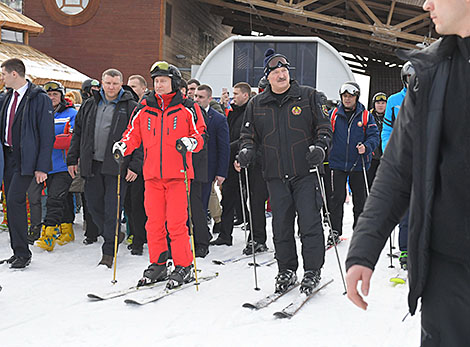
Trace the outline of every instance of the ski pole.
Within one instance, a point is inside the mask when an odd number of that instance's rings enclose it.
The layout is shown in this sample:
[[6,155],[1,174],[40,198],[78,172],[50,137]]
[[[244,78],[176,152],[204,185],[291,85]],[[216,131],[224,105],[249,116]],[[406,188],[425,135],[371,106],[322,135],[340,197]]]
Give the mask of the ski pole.
[[113,279],[111,282],[113,285],[117,283],[116,277],[117,265],[117,256],[119,229],[121,213],[120,206],[120,199],[121,171],[122,163],[123,159],[121,153],[119,151],[115,151],[114,155],[114,159],[117,161],[118,165],[117,188],[117,213],[115,233],[114,256],[114,260]]
[[248,242],[247,231],[246,219],[245,212],[245,203],[242,184],[241,172],[238,173],[240,192],[240,196],[242,207],[242,213],[244,225],[245,238],[245,242]]
[[[369,187],[368,182],[367,175],[366,171],[365,166],[364,154],[360,154],[362,161],[362,167],[365,183],[365,185],[367,197],[369,196]],[[361,141],[360,143],[359,141],[358,145],[362,145]]]
[[390,264],[389,268],[394,268],[393,261],[393,255],[392,251],[393,253],[392,246],[392,236],[391,234],[389,238],[390,252]]
[[[252,220],[252,207],[250,191],[249,185],[248,168],[245,168],[246,187],[247,189],[247,199],[248,213],[250,225],[250,231],[252,250],[253,259],[253,263],[256,264],[256,260],[254,242],[254,228]],[[258,286],[257,275],[257,271],[256,266],[253,266],[254,270],[254,274],[255,286],[254,290],[259,291],[260,289]],[[245,225],[246,227],[246,223],[244,220]],[[243,215],[245,215],[244,212]]]
[[195,281],[196,291],[198,291],[199,282],[198,282],[196,262],[195,251],[194,237],[193,228],[191,208],[190,197],[188,178],[187,172],[186,151],[187,153],[186,146],[178,139],[176,143],[176,148],[178,152],[182,155],[184,172],[184,179],[186,191],[188,207],[188,214],[190,234],[191,244],[193,252],[193,261],[194,265]]
[[316,175],[318,180],[323,201],[323,205],[327,219],[328,224],[329,228],[329,234],[333,241],[336,256],[344,288],[345,292],[344,291],[343,295],[347,294],[347,291],[343,272],[339,255],[337,248],[337,245],[336,240],[333,234],[333,230],[331,221],[330,217],[330,213],[327,204],[326,194],[325,190],[324,181],[319,172],[318,166],[317,166],[310,170],[316,172]]

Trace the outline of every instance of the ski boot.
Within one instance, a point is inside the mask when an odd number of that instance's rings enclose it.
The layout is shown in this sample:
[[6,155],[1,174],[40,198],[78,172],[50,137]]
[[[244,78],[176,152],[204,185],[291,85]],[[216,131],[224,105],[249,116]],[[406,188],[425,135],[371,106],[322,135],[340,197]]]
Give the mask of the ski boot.
[[72,223],[62,223],[60,226],[61,233],[59,237],[57,239],[57,243],[60,245],[64,245],[72,241],[75,239],[73,230]]
[[288,290],[290,286],[294,285],[296,283],[297,279],[296,273],[292,270],[288,269],[279,272],[275,279],[276,280],[275,287],[275,291],[276,293],[280,293],[284,292]]
[[169,269],[166,263],[160,265],[155,263],[153,263],[149,265],[149,266],[143,273],[143,277],[139,280],[137,285],[138,287],[148,285],[157,282],[167,280],[168,276]]
[[186,283],[187,283],[191,282],[194,278],[193,272],[193,268],[192,264],[186,267],[185,267],[177,265],[171,274],[170,273],[168,284],[167,282],[167,287],[168,289],[172,289],[180,286]]
[[54,225],[56,226],[43,226],[43,229],[41,237],[36,241],[36,246],[48,251],[52,251],[54,248],[56,241],[60,234],[60,230],[58,225]]
[[[261,243],[254,241],[253,240],[255,254],[256,253],[259,253],[268,251],[268,248],[265,243]],[[252,240],[248,241],[246,246],[243,250],[242,253],[246,255],[252,255],[253,253]]]
[[304,276],[301,282],[300,287],[300,292],[307,295],[307,296],[311,294],[315,288],[319,285],[321,278],[321,270],[307,270],[309,271],[305,271]]
[[33,245],[36,240],[38,240],[41,234],[42,227],[40,226],[42,225],[31,225],[28,231],[27,240],[28,240],[28,244]]
[[333,246],[339,244],[341,241],[339,234],[337,231],[333,230],[329,235],[327,241],[327,248],[335,247]]
[[408,270],[407,265],[407,261],[408,255],[407,251],[402,251],[399,257],[399,260],[401,268],[406,271]]

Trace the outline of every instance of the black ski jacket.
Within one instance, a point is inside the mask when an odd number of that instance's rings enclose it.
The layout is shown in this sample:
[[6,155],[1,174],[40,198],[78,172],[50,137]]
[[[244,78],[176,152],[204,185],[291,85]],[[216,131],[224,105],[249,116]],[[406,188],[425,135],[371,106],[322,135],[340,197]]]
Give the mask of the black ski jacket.
[[[92,175],[92,166],[94,147],[94,138],[97,109],[101,96],[99,91],[93,91],[93,96],[85,101],[80,108],[76,117],[74,131],[67,157],[67,166],[76,165],[80,158],[80,175],[83,177],[88,177]],[[111,175],[118,175],[118,162],[113,158],[112,149],[113,144],[121,139],[123,133],[126,129],[133,111],[137,104],[130,92],[125,90],[115,108],[111,128],[107,142],[106,152],[102,168],[102,174]],[[141,174],[142,170],[143,156],[143,152],[140,147],[130,155],[125,157],[122,166],[121,174],[124,176],[128,168],[137,174]]]
[[411,61],[416,72],[415,77],[411,79],[409,88],[398,116],[391,136],[384,153],[370,194],[354,231],[346,262],[347,269],[353,265],[358,264],[373,269],[383,248],[394,227],[399,223],[409,205],[410,209],[408,244],[408,272],[410,289],[408,300],[410,313],[415,314],[418,298],[422,296],[429,268],[431,228],[431,218],[436,178],[445,92],[451,63],[450,59],[456,45],[456,36],[447,36],[421,51],[416,50],[398,53],[402,59]]
[[319,93],[313,87],[301,86],[292,79],[289,91],[280,104],[273,95],[270,86],[262,93],[252,98],[247,105],[241,131],[240,144],[240,149],[247,148],[260,149],[264,180],[275,179],[287,180],[296,177],[308,176],[310,169],[306,156],[310,145],[314,144],[323,148],[326,155],[329,149],[332,137],[332,130],[326,106],[322,104]]

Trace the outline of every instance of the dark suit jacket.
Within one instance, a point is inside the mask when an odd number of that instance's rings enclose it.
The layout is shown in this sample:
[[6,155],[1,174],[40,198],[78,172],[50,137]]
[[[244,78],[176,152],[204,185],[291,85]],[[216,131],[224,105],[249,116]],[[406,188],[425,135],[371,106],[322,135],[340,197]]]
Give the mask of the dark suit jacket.
[[209,181],[213,181],[216,176],[227,177],[230,153],[230,141],[228,123],[226,117],[210,107],[207,113],[207,131],[209,135],[208,148],[209,163],[208,170],[208,175]]

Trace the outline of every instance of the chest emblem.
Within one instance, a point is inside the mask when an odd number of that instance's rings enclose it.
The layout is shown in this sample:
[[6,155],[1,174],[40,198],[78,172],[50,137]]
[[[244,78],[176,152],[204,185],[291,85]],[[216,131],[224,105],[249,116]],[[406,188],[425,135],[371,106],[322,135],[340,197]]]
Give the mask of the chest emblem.
[[295,107],[292,107],[291,111],[293,115],[298,116],[300,115],[302,111],[301,107],[297,106],[293,106]]
[[326,105],[321,105],[322,112],[325,117],[328,117],[329,116],[328,109]]
[[362,121],[358,121],[357,124],[358,127],[363,127],[363,122]]

